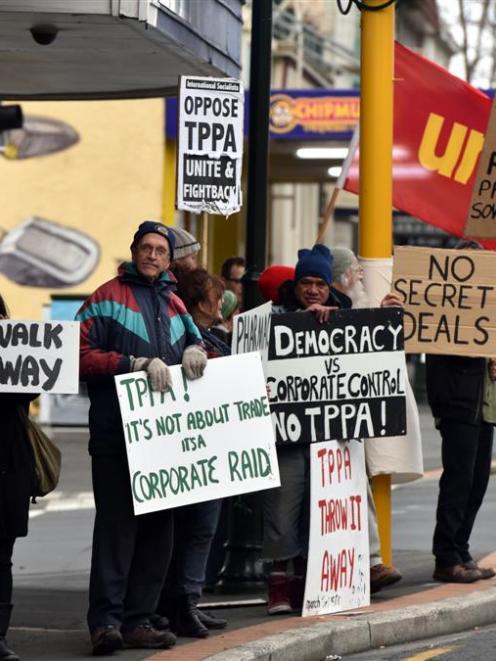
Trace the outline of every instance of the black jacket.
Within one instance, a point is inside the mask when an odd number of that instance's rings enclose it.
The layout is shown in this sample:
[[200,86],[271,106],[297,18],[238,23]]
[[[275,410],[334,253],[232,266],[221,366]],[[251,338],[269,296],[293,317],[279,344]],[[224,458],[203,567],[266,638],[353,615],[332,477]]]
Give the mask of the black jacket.
[[37,395],[10,394],[1,393],[0,398],[0,418],[2,422],[2,430],[0,436],[0,539],[13,538],[27,535],[28,523],[29,502],[34,490],[34,458],[33,453],[23,420],[19,413],[19,406],[23,406],[27,412],[29,403]]
[[429,405],[435,418],[455,420],[472,424],[479,424],[482,420],[482,413],[485,373],[487,366],[485,358],[471,358],[459,356],[441,355],[426,355],[426,382]]

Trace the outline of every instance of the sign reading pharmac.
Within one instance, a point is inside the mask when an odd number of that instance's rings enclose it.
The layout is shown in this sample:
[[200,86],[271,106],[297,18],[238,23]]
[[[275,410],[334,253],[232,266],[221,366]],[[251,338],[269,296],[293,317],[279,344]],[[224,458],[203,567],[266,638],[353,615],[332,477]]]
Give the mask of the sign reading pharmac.
[[275,443],[261,362],[258,352],[209,360],[203,378],[189,382],[185,377],[180,366],[171,367],[172,385],[163,393],[151,391],[144,371],[115,377],[125,436],[135,514],[140,514],[280,486]]
[[177,173],[177,208],[196,213],[204,212],[226,215],[238,212],[242,205],[241,174],[243,143],[243,109],[244,95],[241,81],[227,78],[222,79],[184,76],[180,78]]
[[7,393],[17,392],[32,393],[77,393],[79,389],[79,322],[49,322],[0,320],[0,392]]

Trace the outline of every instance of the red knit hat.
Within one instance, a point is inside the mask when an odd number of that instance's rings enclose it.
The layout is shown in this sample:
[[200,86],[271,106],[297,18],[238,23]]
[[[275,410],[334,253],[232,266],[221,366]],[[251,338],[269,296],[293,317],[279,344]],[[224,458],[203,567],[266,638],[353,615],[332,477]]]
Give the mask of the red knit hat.
[[277,265],[273,265],[266,268],[261,274],[258,281],[258,285],[263,298],[267,301],[271,300],[275,303],[279,303],[279,288],[286,280],[294,280],[295,268],[291,266]]

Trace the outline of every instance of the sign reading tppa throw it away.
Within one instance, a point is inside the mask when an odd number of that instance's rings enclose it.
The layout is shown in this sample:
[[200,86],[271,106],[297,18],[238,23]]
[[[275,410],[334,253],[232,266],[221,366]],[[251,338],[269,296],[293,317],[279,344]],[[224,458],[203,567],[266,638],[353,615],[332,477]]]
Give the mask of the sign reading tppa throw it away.
[[224,79],[183,76],[180,78],[179,101],[177,165],[177,208],[197,213],[204,211],[213,214],[229,215],[240,210],[242,202],[241,175],[243,144],[243,108],[244,98],[242,82],[235,79]]
[[362,607],[370,603],[369,571],[369,555],[366,475],[363,444],[357,441],[343,442],[331,441],[314,445],[310,448],[311,468],[310,533],[309,556],[302,616],[321,615]]
[[172,385],[165,393],[152,392],[144,371],[115,377],[125,435],[135,513],[139,514],[280,486],[274,436],[259,353],[250,354],[209,360],[202,379],[187,381],[180,366],[171,367]]
[[0,392],[7,393],[19,392],[30,393],[77,393],[79,389],[79,322],[47,322],[0,320]]
[[406,430],[405,385],[405,357],[403,349],[402,311],[398,308],[347,310],[333,312],[327,323],[319,323],[312,312],[299,312],[272,316],[269,355],[266,371],[270,405],[278,443],[286,444],[371,437],[404,435]]
[[394,254],[393,288],[404,301],[405,348],[407,352],[445,354],[469,356],[496,356],[496,318],[494,312],[496,304],[496,255],[493,251],[471,250],[456,250],[407,247],[395,247]]

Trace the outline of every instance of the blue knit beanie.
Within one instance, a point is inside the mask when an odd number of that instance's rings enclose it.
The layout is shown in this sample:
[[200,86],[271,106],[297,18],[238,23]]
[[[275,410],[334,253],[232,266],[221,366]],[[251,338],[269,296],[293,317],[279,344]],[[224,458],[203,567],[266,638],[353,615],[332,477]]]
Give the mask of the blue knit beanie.
[[321,277],[329,286],[332,281],[332,266],[333,258],[328,248],[324,245],[320,244],[316,244],[312,249],[302,249],[298,251],[298,261],[295,268],[295,283],[306,276]]
[[175,247],[175,237],[172,231],[166,226],[159,222],[147,220],[141,223],[134,235],[132,244],[131,245],[131,249],[133,249],[144,235],[150,233],[155,233],[167,239],[170,247],[170,257],[172,260]]

